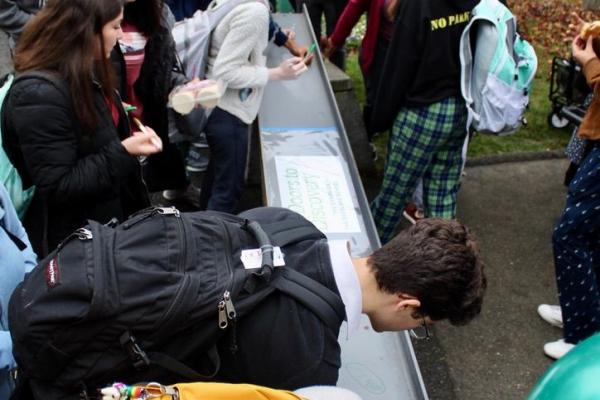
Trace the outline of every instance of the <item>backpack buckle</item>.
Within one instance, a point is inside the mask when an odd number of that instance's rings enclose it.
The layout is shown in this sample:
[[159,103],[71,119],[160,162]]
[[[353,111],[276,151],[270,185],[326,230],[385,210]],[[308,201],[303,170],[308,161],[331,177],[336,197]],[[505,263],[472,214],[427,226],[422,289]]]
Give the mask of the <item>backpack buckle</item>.
[[135,337],[128,332],[125,332],[120,338],[120,342],[122,347],[126,350],[133,364],[136,369],[141,369],[150,365],[150,361],[146,353],[140,348],[135,339]]

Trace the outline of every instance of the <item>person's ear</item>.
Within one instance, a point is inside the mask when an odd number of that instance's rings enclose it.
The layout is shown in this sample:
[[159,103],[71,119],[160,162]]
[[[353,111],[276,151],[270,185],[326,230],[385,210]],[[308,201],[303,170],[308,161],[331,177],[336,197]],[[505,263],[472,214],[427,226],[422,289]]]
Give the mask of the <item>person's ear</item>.
[[396,307],[396,311],[403,311],[410,307],[414,309],[418,309],[421,305],[420,300],[412,296],[405,295],[401,294],[400,293],[397,297]]

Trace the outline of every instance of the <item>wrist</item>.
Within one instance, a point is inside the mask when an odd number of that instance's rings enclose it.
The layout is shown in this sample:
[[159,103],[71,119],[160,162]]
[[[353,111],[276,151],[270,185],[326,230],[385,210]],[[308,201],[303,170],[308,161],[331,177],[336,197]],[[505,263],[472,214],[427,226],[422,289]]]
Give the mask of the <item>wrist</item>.
[[132,155],[132,152],[131,154],[129,147],[128,149],[128,144],[124,141],[122,141],[121,144],[123,149],[128,155]]
[[269,74],[269,80],[280,80],[281,78],[281,67],[274,67],[276,68],[271,68],[268,70]]
[[590,55],[584,54],[577,58],[577,60],[582,67],[583,67],[596,57]]

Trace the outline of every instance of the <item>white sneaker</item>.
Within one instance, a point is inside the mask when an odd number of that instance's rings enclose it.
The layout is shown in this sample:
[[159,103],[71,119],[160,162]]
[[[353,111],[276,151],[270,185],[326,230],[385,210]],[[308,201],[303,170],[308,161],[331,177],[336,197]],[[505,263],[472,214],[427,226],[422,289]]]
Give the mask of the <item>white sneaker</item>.
[[549,342],[544,345],[544,353],[548,356],[554,359],[559,359],[576,346],[574,344],[566,343],[563,338],[554,342]]
[[562,312],[560,306],[556,305],[542,304],[538,306],[537,311],[541,318],[550,324],[550,325],[562,328],[563,326]]

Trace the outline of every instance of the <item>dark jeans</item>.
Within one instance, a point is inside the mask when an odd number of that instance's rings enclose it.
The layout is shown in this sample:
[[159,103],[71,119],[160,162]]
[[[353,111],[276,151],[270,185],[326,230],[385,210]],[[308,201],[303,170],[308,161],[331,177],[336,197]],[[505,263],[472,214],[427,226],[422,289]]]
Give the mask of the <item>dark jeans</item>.
[[[325,17],[326,31],[326,35],[329,36],[333,33],[338,19],[343,11],[348,0],[301,0],[299,3],[299,9],[301,10],[303,5],[306,4],[310,18],[317,41],[319,41],[322,34],[321,29],[321,21],[323,15]],[[331,62],[343,70],[345,70],[345,52],[343,48],[333,52],[330,58]]]
[[[385,62],[385,58],[389,44],[389,40],[381,38],[380,36],[377,43],[373,60],[367,73],[363,75],[366,97],[363,113],[363,118],[369,139],[370,141],[377,132],[374,132],[369,128],[373,105]],[[362,58],[360,54],[358,58]]]
[[203,183],[200,198],[200,208],[231,213],[234,209],[243,191],[247,154],[249,126],[233,115],[217,107],[211,112],[205,130],[211,155],[207,171]]

